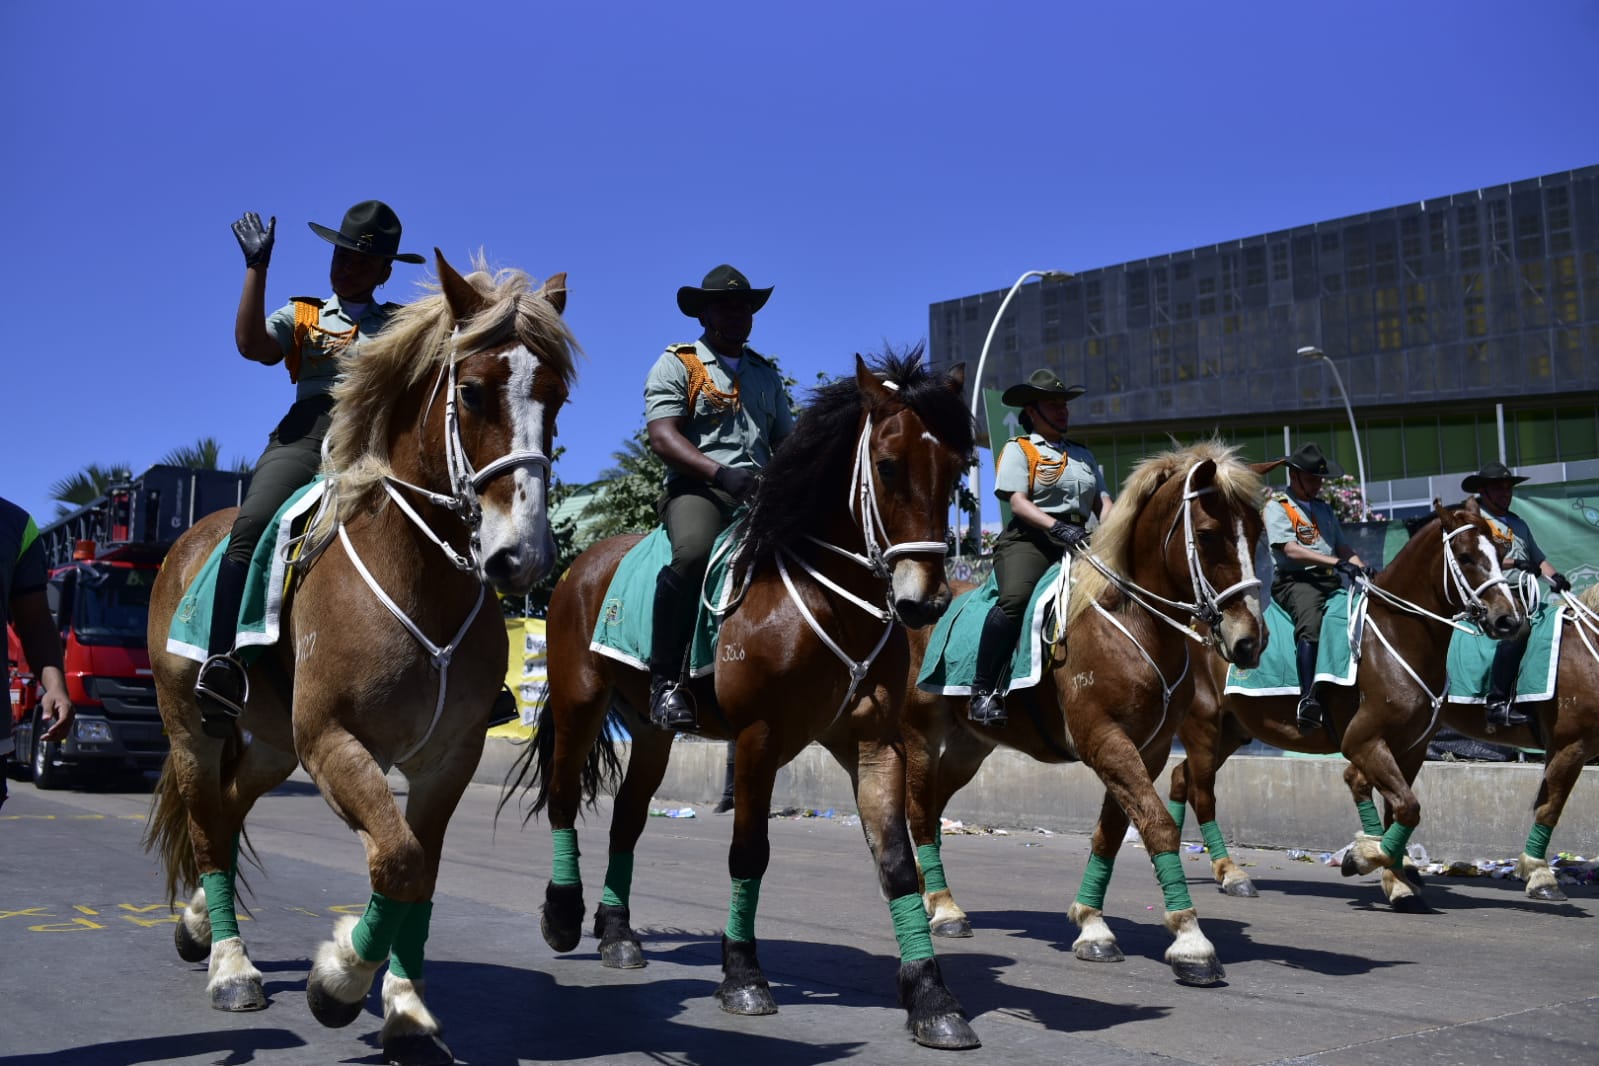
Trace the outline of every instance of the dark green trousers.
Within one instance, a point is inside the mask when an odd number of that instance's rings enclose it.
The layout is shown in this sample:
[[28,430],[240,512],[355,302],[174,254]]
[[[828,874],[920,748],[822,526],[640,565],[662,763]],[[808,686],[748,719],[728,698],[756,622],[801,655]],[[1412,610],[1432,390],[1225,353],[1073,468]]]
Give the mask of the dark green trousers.
[[295,492],[313,480],[320,468],[322,443],[330,424],[331,398],[319,397],[297,402],[269,437],[269,443],[256,463],[250,485],[232,528],[226,559],[247,565],[258,542],[278,510]]
[[1274,579],[1271,592],[1274,600],[1293,617],[1295,640],[1313,643],[1319,643],[1321,626],[1327,600],[1339,590],[1341,582],[1336,572],[1310,571],[1279,572]]
[[683,479],[672,479],[658,504],[657,508],[672,547],[671,569],[698,592],[716,537],[729,525],[738,504],[728,495],[707,484]]
[[1045,533],[1014,518],[997,540],[994,549],[994,568],[998,589],[997,606],[1015,623],[1021,623],[1038,581],[1049,568],[1063,557],[1065,549],[1051,541]]

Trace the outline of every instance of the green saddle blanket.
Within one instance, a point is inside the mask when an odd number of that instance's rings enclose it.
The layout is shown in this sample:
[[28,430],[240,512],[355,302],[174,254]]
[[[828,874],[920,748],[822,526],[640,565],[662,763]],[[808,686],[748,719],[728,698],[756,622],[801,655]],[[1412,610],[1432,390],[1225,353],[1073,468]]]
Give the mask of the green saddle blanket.
[[[933,629],[917,683],[922,691],[951,696],[969,696],[975,673],[978,645],[985,620],[998,598],[997,577],[991,571],[986,580],[976,588],[957,596]],[[1023,639],[1019,639],[1010,664],[1009,681],[1002,689],[1007,692],[1031,687],[1039,684],[1043,667],[1043,636],[1045,621],[1057,599],[1060,569],[1058,562],[1047,570],[1036,585],[1025,616],[1028,621]]]
[[[257,544],[249,564],[236,637],[236,646],[243,661],[252,662],[279,638],[281,610],[286,589],[291,542],[322,499],[325,483],[320,477],[291,496],[279,510]],[[208,647],[216,576],[230,539],[225,536],[212,552],[178,604],[168,632],[167,652],[202,663],[209,657]]]
[[[658,572],[671,562],[671,545],[665,529],[659,525],[626,553],[614,574],[605,595],[591,641],[590,650],[647,671],[653,636],[653,606]],[[717,537],[702,587],[690,649],[690,675],[696,677],[713,673],[721,618],[735,591],[727,587],[729,564],[737,541],[732,538],[741,525],[736,522]],[[707,598],[718,607],[716,611],[706,609]]]
[[[1517,677],[1515,696],[1517,700],[1532,701],[1552,699],[1554,695],[1562,631],[1561,610],[1549,604],[1542,604],[1532,614],[1532,629]],[[1456,631],[1452,637],[1447,657],[1448,701],[1456,703],[1485,703],[1489,684],[1489,672],[1498,642],[1486,636]]]
[[[1268,642],[1259,664],[1254,669],[1240,670],[1229,664],[1225,688],[1225,693],[1258,696],[1299,695],[1293,621],[1288,612],[1269,597],[1265,613]],[[1350,627],[1350,592],[1343,588],[1328,600],[1323,618],[1317,656],[1315,680],[1345,686],[1355,684],[1356,665],[1351,655],[1352,642],[1358,643],[1360,627],[1364,624],[1364,596],[1356,609],[1355,628]]]

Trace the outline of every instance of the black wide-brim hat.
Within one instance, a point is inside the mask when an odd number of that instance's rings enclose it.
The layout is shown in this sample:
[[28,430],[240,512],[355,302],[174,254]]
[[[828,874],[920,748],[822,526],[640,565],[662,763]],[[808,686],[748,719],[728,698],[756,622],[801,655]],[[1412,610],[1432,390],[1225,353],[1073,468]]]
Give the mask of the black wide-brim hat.
[[1462,489],[1469,493],[1479,492],[1491,482],[1508,482],[1513,485],[1529,480],[1527,476],[1515,475],[1499,461],[1490,461],[1476,473],[1467,476],[1462,482]]
[[681,286],[677,294],[677,302],[682,313],[691,318],[699,318],[709,302],[730,298],[742,298],[747,302],[752,313],[759,311],[767,301],[773,288],[753,288],[745,275],[730,265],[722,264],[712,269],[705,277],[700,287]]
[[427,260],[420,254],[398,252],[402,229],[401,223],[393,209],[381,201],[369,200],[354,205],[346,213],[338,231],[312,222],[307,224],[320,237],[339,247],[360,253],[413,264],[423,264]]
[[1069,401],[1083,394],[1087,389],[1082,385],[1066,386],[1054,372],[1047,369],[1039,369],[1032,373],[1027,382],[1014,385],[1006,389],[1002,396],[1002,404],[1012,407],[1023,407],[1041,400],[1063,399]]
[[1315,442],[1307,442],[1296,451],[1282,460],[1290,467],[1310,475],[1326,478],[1336,478],[1344,476],[1345,470],[1335,461],[1327,458]]

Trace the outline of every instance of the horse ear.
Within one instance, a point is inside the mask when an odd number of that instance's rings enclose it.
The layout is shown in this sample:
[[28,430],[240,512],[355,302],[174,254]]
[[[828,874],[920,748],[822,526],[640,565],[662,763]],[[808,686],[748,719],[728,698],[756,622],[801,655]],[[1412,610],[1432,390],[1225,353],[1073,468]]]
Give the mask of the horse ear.
[[871,372],[861,354],[856,353],[856,381],[861,394],[873,405],[884,403],[892,398],[892,392]]
[[441,251],[435,247],[436,265],[442,291],[450,308],[455,322],[459,324],[471,319],[484,305],[483,296],[447,263]]
[[1248,464],[1249,468],[1258,475],[1265,476],[1285,463],[1285,459],[1272,460],[1272,461],[1253,463]]
[[567,291],[566,284],[567,276],[565,272],[560,272],[550,276],[544,283],[540,291],[542,296],[552,305],[558,314],[564,313],[567,300]]
[[950,367],[945,376],[945,387],[958,395],[964,394],[965,371],[964,362],[959,362]]
[[1214,459],[1206,458],[1195,465],[1192,472],[1191,485],[1197,489],[1203,489],[1211,487],[1214,483],[1218,467]]
[[1452,531],[1461,524],[1450,511],[1442,504],[1441,499],[1435,497],[1433,501],[1433,509],[1446,531]]
[[1459,505],[1459,509],[1464,510],[1472,514],[1481,515],[1481,510],[1475,495],[1465,497],[1467,498]]

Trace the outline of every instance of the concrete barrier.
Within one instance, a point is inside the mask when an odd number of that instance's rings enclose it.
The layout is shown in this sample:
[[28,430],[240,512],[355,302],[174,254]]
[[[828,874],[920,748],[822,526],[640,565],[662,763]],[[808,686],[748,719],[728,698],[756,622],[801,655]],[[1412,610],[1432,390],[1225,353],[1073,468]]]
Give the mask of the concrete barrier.
[[[1246,846],[1332,851],[1347,844],[1358,829],[1358,820],[1342,778],[1345,762],[1339,758],[1237,756],[1226,763],[1217,782],[1218,819],[1230,842]],[[1411,842],[1422,844],[1433,861],[1514,857],[1524,848],[1543,771],[1542,764],[1514,764],[1427,762],[1415,786],[1422,808],[1422,825]],[[988,758],[972,782],[953,798],[945,816],[975,825],[1029,829],[1037,826],[1060,832],[1090,832],[1097,820],[1104,792],[1096,777],[1082,765],[1050,766],[1001,748]],[[772,802],[774,809],[789,807],[856,812],[849,779],[824,748],[813,744],[778,772]],[[725,758],[724,743],[680,738],[657,796],[662,805],[712,804],[722,793]],[[1552,849],[1594,857],[1599,851],[1599,767],[1584,768],[1552,840]],[[525,743],[491,736],[475,781],[502,784]],[[1191,808],[1182,834],[1187,841],[1200,839]],[[1155,786],[1163,800],[1167,793],[1169,766]]]

